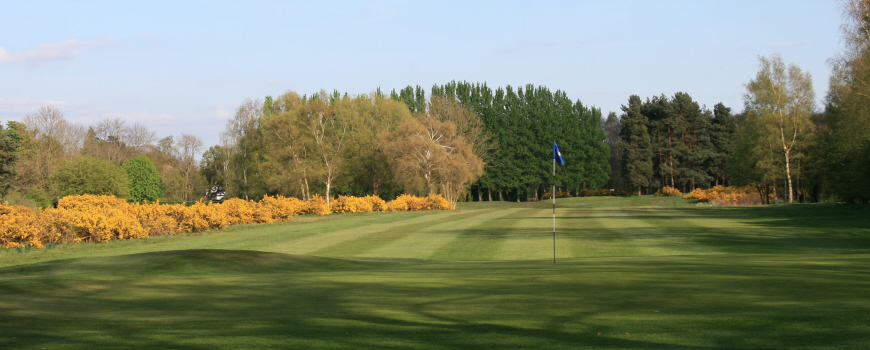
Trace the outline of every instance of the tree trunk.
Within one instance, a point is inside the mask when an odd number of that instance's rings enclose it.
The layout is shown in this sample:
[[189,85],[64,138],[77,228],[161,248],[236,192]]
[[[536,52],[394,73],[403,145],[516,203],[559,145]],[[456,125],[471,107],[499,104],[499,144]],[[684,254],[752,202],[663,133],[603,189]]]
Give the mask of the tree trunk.
[[309,200],[311,199],[310,194],[310,190],[309,185],[307,179],[307,177],[305,177],[304,180],[304,187],[305,185],[304,192],[305,200]]
[[638,185],[638,195],[639,197],[642,196],[642,186]]
[[331,180],[332,180],[330,176],[327,176],[326,185],[326,204],[329,205],[330,201],[330,194]]
[[788,183],[788,202],[791,203],[793,202],[793,192],[792,181],[790,171],[790,149],[786,148],[785,151],[786,168],[786,172]]

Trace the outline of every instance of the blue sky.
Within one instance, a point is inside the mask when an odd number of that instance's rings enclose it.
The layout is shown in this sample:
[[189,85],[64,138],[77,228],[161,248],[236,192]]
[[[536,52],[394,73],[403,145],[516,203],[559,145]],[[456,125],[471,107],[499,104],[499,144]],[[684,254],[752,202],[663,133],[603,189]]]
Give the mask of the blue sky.
[[325,89],[355,94],[418,85],[426,88],[454,80],[485,82],[490,86],[534,84],[565,91],[570,97],[608,112],[618,112],[631,94],[647,97],[684,91],[709,108],[721,101],[736,111],[742,110],[744,86],[758,71],[758,56],[780,53],[786,62],[794,63],[812,74],[818,101],[824,99],[830,68],[826,61],[841,52],[839,1],[494,1],[490,2],[354,1],[139,2],[99,1],[52,2],[3,0],[0,9],[0,121],[20,119],[43,104],[57,104],[69,120],[88,125],[110,116],[145,124],[161,137],[189,133],[199,136],[208,146],[218,142],[218,134],[241,100],[280,94],[288,90],[309,93]]

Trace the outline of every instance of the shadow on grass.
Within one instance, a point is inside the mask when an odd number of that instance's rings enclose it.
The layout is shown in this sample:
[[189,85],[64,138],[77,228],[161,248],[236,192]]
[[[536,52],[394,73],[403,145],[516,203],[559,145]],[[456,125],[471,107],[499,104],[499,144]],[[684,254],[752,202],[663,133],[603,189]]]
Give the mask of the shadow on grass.
[[[601,348],[692,349],[735,348],[858,348],[868,346],[866,335],[870,330],[870,274],[867,255],[828,256],[788,255],[584,259],[566,260],[554,265],[540,261],[468,263],[359,261],[240,251],[179,251],[60,262],[42,270],[0,269],[0,287],[18,284],[18,288],[0,288],[0,348],[156,348],[195,349],[238,348],[472,349],[546,348],[551,349]],[[142,273],[150,267],[157,273]]]

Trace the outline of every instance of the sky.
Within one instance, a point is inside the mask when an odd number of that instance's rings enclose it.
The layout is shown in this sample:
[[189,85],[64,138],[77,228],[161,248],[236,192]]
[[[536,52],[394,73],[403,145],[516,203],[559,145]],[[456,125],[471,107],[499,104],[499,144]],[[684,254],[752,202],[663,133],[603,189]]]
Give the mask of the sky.
[[242,100],[278,96],[291,89],[303,95],[322,90],[360,94],[418,85],[426,89],[455,80],[485,83],[491,87],[538,85],[565,92],[571,98],[607,112],[619,112],[631,94],[646,97],[686,92],[708,109],[720,101],[737,112],[742,111],[746,83],[758,73],[758,57],[780,54],[786,63],[793,63],[812,74],[819,110],[828,86],[829,60],[843,51],[840,27],[843,20],[840,2],[831,0],[751,1],[290,1],[145,1],[0,1],[0,121],[19,120],[43,105],[54,104],[71,121],[91,126],[108,117],[146,125],[160,137],[185,133],[199,136],[207,146],[217,144],[221,130]]

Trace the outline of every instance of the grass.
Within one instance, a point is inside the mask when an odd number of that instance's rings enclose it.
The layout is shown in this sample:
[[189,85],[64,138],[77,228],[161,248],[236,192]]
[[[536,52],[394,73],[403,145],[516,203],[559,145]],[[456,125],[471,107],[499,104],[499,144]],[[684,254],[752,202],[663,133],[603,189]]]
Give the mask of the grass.
[[457,211],[349,214],[320,217],[302,216],[287,224],[241,226],[205,233],[67,246],[24,253],[0,252],[0,348],[5,349],[238,349],[242,348],[407,349],[857,349],[870,348],[870,211],[867,207],[831,205],[792,205],[757,207],[698,207],[676,197],[616,198],[558,199],[557,264],[552,263],[551,203],[462,203]]

